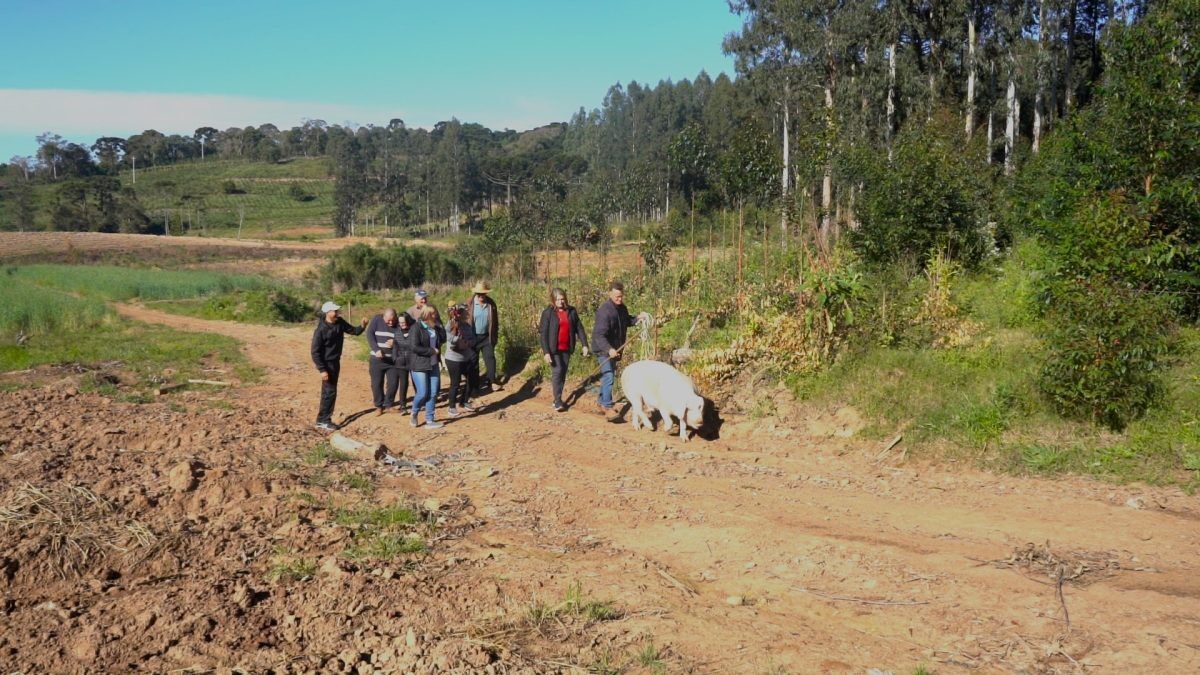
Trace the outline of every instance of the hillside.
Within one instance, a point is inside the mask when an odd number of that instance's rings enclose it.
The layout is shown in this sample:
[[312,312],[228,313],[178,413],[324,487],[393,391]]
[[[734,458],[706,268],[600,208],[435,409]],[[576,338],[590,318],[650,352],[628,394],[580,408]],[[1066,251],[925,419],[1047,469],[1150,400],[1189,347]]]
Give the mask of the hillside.
[[[212,160],[139,168],[135,179],[132,171],[122,171],[118,177],[122,188],[133,188],[143,210],[156,226],[169,220],[172,234],[202,234],[206,236],[236,236],[240,218],[243,226],[242,237],[297,238],[303,236],[327,236],[332,217],[334,184],[328,158],[294,158],[275,163],[240,160]],[[51,213],[60,196],[61,184],[41,183],[32,186],[35,230],[51,230]],[[0,229],[13,229],[14,207],[6,195],[0,200]]]
[[173,233],[183,224],[211,235],[227,236],[236,232],[241,218],[244,235],[279,237],[327,234],[332,217],[334,185],[327,158],[294,158],[277,163],[220,160],[161,166],[138,172],[136,182],[131,171],[121,172],[120,179],[123,187],[133,187],[147,214],[157,223],[169,218]]

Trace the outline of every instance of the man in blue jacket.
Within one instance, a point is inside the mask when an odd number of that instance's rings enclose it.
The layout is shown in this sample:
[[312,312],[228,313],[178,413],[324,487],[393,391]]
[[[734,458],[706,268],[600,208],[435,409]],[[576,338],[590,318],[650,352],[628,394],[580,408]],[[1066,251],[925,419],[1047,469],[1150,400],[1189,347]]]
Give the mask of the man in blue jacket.
[[353,326],[346,322],[339,314],[341,307],[333,302],[325,302],[321,309],[323,316],[318,320],[311,343],[311,358],[321,376],[322,382],[319,411],[316,424],[317,430],[332,431],[338,427],[332,423],[332,415],[336,401],[338,377],[340,373],[340,362],[345,334],[358,335],[363,333],[368,322],[365,317],[359,326]]
[[649,319],[649,315],[642,311],[635,321],[624,304],[624,288],[621,282],[615,281],[610,284],[609,297],[597,310],[592,337],[592,350],[598,358],[600,369],[600,391],[598,402],[601,412],[609,416],[614,415],[614,403],[612,395],[616,367],[627,341],[627,328]]

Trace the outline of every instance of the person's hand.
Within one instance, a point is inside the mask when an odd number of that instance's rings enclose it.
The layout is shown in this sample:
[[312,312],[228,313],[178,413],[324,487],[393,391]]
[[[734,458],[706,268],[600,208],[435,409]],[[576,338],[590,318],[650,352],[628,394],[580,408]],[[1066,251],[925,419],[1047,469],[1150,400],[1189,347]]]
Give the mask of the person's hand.
[[610,358],[616,358],[619,356],[619,352],[617,349],[611,348],[608,350],[608,354]]
[[365,328],[368,324],[369,322],[368,318],[364,317],[361,321],[360,323],[361,327]]
[[384,348],[391,348],[393,347],[395,342],[394,339],[389,339],[385,344],[381,345]]
[[330,377],[329,372],[327,371],[321,371],[321,378],[323,382],[325,382],[329,381]]
[[376,358],[382,358],[382,352],[380,351],[372,351],[370,354]]
[[548,364],[552,364],[552,358],[550,354],[546,353],[543,357],[545,362]]
[[589,349],[586,345],[582,347],[582,353],[584,357],[590,356],[589,355]]

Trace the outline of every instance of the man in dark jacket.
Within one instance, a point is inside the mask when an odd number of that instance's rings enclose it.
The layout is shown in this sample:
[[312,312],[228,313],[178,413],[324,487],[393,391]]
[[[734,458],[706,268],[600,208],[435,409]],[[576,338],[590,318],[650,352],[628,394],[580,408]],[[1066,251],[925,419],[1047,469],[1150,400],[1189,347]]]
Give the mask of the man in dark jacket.
[[495,348],[498,343],[499,327],[499,318],[496,303],[490,296],[490,286],[485,282],[479,281],[472,290],[474,296],[471,305],[471,320],[477,336],[476,351],[482,358],[486,367],[486,375],[488,386],[495,389],[503,389],[498,379]]
[[587,335],[575,308],[570,306],[565,291],[559,287],[551,290],[551,305],[543,310],[539,324],[540,342],[546,363],[551,366],[552,372],[553,409],[558,412],[565,410],[562,393],[569,364],[570,355],[574,352],[577,338],[582,344],[583,355],[588,357]]
[[612,395],[616,366],[627,341],[627,329],[640,321],[649,320],[649,315],[644,312],[639,314],[636,321],[631,316],[623,301],[624,297],[623,283],[613,282],[610,286],[609,299],[602,304],[597,311],[592,337],[592,350],[599,360],[601,385],[598,403],[602,413],[610,416],[614,410],[614,403]]
[[313,335],[311,346],[311,359],[321,375],[322,384],[319,410],[316,426],[319,430],[332,431],[337,428],[332,421],[332,414],[336,402],[338,377],[340,373],[340,362],[345,334],[360,335],[364,331],[368,321],[364,318],[359,326],[352,326],[339,315],[340,306],[333,302],[325,302],[321,309],[323,316],[318,322]]
[[395,406],[399,372],[395,366],[396,334],[399,321],[395,309],[388,308],[381,314],[373,317],[367,327],[366,334],[370,352],[369,371],[376,414],[381,415],[389,408]]

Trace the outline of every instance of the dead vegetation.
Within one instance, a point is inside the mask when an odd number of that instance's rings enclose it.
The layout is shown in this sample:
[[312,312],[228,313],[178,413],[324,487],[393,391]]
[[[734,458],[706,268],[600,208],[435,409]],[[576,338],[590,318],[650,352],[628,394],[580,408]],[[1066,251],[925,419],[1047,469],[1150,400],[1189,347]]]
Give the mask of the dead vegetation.
[[117,509],[111,501],[80,485],[61,485],[42,488],[27,483],[17,489],[0,509],[0,525],[6,532],[11,530],[21,538],[26,546],[45,551],[48,555],[46,562],[60,578],[79,575],[100,562],[111,552],[124,553],[153,546],[158,538],[145,524],[133,519],[124,520],[117,517]]

